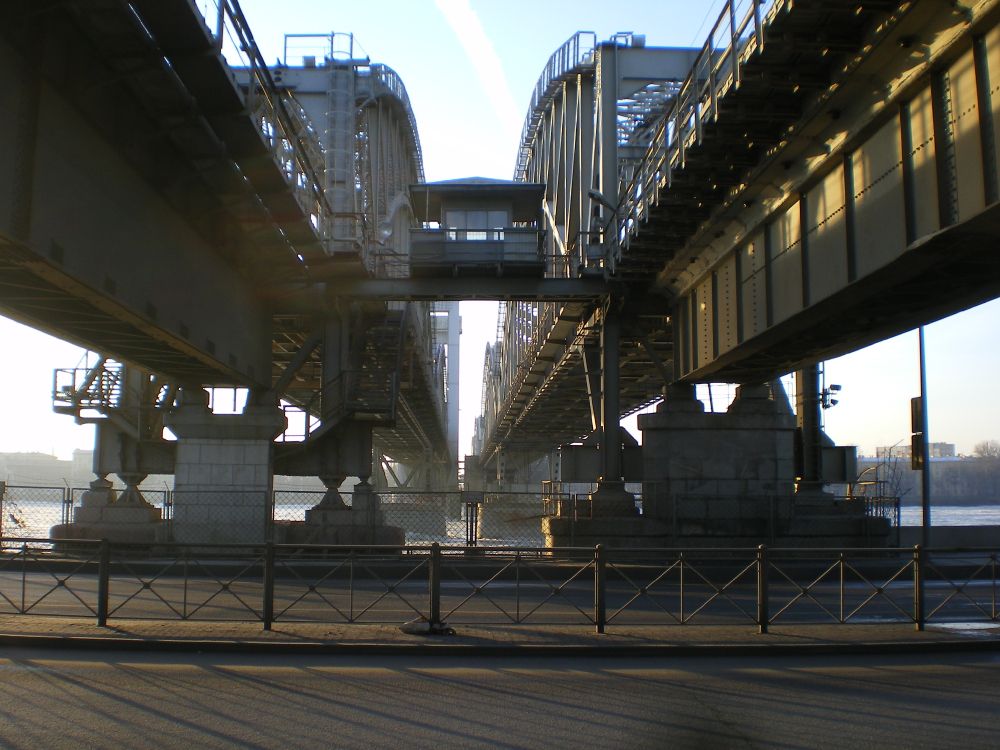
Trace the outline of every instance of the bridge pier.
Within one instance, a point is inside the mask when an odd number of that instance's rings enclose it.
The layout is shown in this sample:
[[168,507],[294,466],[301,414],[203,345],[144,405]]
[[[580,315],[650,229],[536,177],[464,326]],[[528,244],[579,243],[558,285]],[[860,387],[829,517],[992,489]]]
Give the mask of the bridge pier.
[[270,496],[273,478],[273,439],[286,429],[287,421],[277,404],[265,398],[255,399],[252,393],[242,414],[213,414],[209,408],[207,392],[200,388],[181,388],[178,405],[165,416],[165,424],[177,437],[173,529],[174,541],[185,543],[261,543],[267,538],[270,521]]
[[743,540],[766,542],[787,525],[793,512],[795,473],[795,423],[785,398],[772,398],[772,389],[766,384],[743,384],[737,390],[737,395],[726,413],[706,413],[691,384],[675,383],[665,388],[665,398],[655,413],[639,415],[639,427],[643,434],[644,474],[643,515],[666,522],[671,537],[689,543],[731,543]]
[[[139,486],[150,473],[170,474],[174,466],[173,445],[162,439],[162,413],[154,406],[160,388],[146,371],[123,364],[113,377],[106,371],[103,359],[87,375],[87,383],[101,382],[97,389],[105,400],[107,419],[96,422],[93,470],[96,477],[80,498],[70,523],[56,525],[50,531],[51,538],[105,538],[114,541],[140,543],[166,540],[167,532],[160,509],[153,507],[143,496]],[[91,395],[74,390],[74,386],[65,386],[60,404],[66,413],[74,413],[78,420],[85,420],[78,411]],[[110,473],[117,475],[125,485],[124,491],[117,495],[107,477]]]
[[[372,424],[348,419],[314,440],[298,443],[279,444],[275,461],[278,474],[292,476],[318,476],[328,489],[319,503],[305,511],[304,522],[281,521],[274,524],[273,540],[280,543],[301,544],[369,544],[402,545],[405,541],[404,529],[386,524],[380,496],[369,481],[373,471]],[[352,492],[351,505],[347,504],[338,489],[346,477],[356,477],[360,480]]]

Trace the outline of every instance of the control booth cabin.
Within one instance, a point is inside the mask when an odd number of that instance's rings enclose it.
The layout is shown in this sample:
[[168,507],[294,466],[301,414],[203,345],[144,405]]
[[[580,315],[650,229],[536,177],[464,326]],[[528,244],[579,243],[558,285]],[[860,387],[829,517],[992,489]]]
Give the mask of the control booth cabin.
[[476,178],[410,185],[410,199],[415,218],[423,226],[410,229],[410,272],[412,277],[469,276],[510,276],[543,277],[545,264],[542,224],[545,185]]

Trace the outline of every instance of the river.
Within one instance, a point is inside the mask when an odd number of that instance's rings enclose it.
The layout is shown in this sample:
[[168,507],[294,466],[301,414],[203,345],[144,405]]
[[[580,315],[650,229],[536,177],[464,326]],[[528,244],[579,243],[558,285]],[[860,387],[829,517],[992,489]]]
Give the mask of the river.
[[[63,507],[60,501],[28,497],[10,498],[3,504],[0,528],[3,536],[21,538],[30,536],[47,537],[49,528],[61,521]],[[1000,526],[1000,504],[972,505],[931,505],[931,526]],[[921,526],[921,510],[919,506],[907,505],[901,507],[901,526]],[[306,505],[300,504],[276,508],[277,518],[301,519]],[[446,533],[439,541],[454,543],[454,539]],[[407,526],[406,519],[394,519],[400,525]],[[457,536],[464,538],[464,524]]]

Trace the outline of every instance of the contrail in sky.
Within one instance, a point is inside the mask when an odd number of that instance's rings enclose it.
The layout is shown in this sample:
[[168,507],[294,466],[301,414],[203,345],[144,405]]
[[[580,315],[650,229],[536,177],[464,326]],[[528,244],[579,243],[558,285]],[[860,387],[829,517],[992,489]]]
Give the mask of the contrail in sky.
[[435,0],[436,5],[460,41],[482,84],[489,93],[489,97],[496,112],[505,126],[515,132],[520,132],[522,108],[516,104],[511,92],[500,60],[492,43],[475,12],[471,7],[468,0]]

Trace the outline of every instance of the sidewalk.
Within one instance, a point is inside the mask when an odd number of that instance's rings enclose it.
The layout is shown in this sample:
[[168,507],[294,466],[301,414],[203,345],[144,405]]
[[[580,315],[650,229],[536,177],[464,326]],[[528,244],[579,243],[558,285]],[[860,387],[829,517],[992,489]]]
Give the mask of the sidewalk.
[[454,635],[413,635],[402,632],[396,625],[356,624],[276,623],[271,631],[264,631],[259,622],[222,622],[115,620],[106,628],[99,628],[92,619],[0,615],[0,646],[21,647],[242,652],[357,654],[364,653],[498,655],[594,655],[605,656],[741,654],[879,653],[942,650],[954,651],[1000,649],[1000,623],[975,623],[952,625],[929,625],[923,633],[906,624],[867,624],[773,625],[768,634],[758,634],[754,625],[699,625],[615,626],[601,636],[586,626],[532,625],[456,625]]

